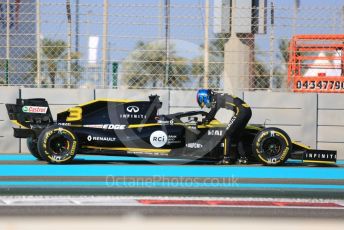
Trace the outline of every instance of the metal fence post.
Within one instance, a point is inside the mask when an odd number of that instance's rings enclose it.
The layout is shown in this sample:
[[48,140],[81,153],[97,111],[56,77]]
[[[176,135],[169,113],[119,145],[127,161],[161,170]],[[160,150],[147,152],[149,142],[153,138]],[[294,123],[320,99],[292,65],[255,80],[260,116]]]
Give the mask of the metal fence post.
[[41,85],[41,36],[41,30],[40,11],[40,0],[36,0],[36,55],[37,63],[36,70],[37,68],[36,82],[38,89]]
[[9,70],[10,52],[10,23],[11,25],[10,18],[10,0],[7,0],[7,4],[6,19],[6,55],[5,72],[5,81],[8,86],[9,83]]
[[205,0],[205,14],[204,33],[204,81],[203,86],[204,88],[208,88],[209,78],[209,0]]
[[104,0],[103,3],[103,25],[103,29],[102,48],[102,82],[101,84],[104,89],[106,85],[107,67],[107,45],[108,27],[108,0]]
[[71,20],[71,9],[70,0],[67,0],[66,4],[67,16],[67,37],[67,74],[68,84],[68,88],[71,88],[71,46],[72,38],[71,40],[72,35]]
[[165,70],[164,87],[169,87],[169,79],[170,61],[170,0],[165,0],[165,48],[166,52],[165,59]]
[[274,1],[272,0],[270,7],[271,5],[270,12],[271,16],[270,27],[271,25],[270,32],[270,59],[269,84],[269,88],[271,89],[275,89],[276,87],[274,73],[274,64],[275,66],[274,59],[274,39],[275,41],[274,34]]

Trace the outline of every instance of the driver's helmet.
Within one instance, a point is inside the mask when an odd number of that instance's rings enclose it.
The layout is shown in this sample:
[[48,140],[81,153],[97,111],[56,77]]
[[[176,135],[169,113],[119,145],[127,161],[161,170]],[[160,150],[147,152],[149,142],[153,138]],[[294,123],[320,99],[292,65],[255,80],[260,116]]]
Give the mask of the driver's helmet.
[[198,89],[197,96],[197,101],[200,107],[203,108],[205,106],[209,108],[211,107],[211,101],[212,97],[211,99],[213,93],[212,90],[208,89],[200,89],[199,91]]

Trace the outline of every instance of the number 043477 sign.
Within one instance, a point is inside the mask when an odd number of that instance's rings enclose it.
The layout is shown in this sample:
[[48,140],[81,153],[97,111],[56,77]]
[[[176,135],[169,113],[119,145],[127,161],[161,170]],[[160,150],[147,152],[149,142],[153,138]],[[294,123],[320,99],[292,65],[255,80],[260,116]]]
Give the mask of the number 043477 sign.
[[344,77],[300,77],[294,80],[294,87],[293,87],[295,92],[319,92],[340,93],[344,93]]

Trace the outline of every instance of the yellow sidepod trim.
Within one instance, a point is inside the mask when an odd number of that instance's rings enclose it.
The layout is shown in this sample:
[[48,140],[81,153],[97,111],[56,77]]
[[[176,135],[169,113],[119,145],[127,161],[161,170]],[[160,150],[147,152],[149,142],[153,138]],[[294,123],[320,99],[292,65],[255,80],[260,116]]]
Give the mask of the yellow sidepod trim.
[[93,149],[100,150],[109,150],[120,151],[137,152],[152,152],[163,153],[167,153],[171,152],[171,149],[153,149],[135,148],[117,147],[106,147],[88,146],[83,146],[83,148]]
[[146,124],[132,124],[127,127],[130,128],[139,128],[148,127],[157,126],[161,126],[161,124],[159,123],[150,123]]
[[304,160],[302,161],[306,163],[310,163],[325,164],[336,164],[336,162],[326,161],[318,161],[308,160]]

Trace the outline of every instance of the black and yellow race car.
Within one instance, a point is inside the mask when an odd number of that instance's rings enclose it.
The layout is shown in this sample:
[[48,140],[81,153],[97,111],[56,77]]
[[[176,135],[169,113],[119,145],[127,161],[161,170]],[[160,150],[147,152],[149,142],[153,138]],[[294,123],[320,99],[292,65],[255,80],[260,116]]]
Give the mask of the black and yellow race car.
[[45,99],[17,99],[16,104],[6,104],[10,120],[21,127],[14,129],[14,136],[18,138],[27,138],[27,144],[30,151],[37,159],[56,164],[64,164],[72,162],[76,154],[105,154],[129,156],[144,156],[178,158],[194,160],[203,158],[209,162],[217,162],[222,160],[224,154],[230,154],[230,158],[234,160],[238,155],[238,145],[244,146],[244,150],[249,157],[249,163],[260,163],[266,165],[282,165],[289,159],[299,159],[306,163],[327,164],[336,164],[337,151],[325,150],[314,150],[300,143],[292,142],[286,132],[278,128],[260,126],[256,125],[248,125],[239,137],[233,139],[231,149],[226,149],[228,138],[225,134],[226,125],[214,120],[206,124],[199,122],[207,113],[203,111],[190,111],[190,112],[161,115],[158,112],[162,105],[157,95],[151,95],[147,101],[98,99],[69,109],[56,115],[58,120],[53,120],[48,103]]

